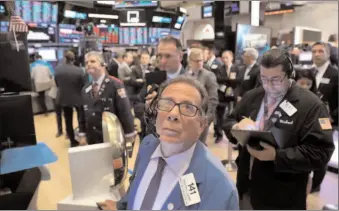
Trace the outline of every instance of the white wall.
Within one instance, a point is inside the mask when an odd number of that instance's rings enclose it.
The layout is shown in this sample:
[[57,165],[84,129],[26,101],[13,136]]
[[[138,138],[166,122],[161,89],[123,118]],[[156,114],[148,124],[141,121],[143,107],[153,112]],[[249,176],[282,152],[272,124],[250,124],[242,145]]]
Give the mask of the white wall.
[[[296,26],[300,26],[320,29],[322,32],[322,41],[327,41],[329,35],[334,33],[338,33],[338,2],[333,2],[326,1],[321,3],[310,3],[305,5],[301,7],[297,7],[294,13],[287,14],[281,15],[265,16],[265,26],[272,28],[272,37],[278,37],[278,32],[282,29],[290,28],[291,29]],[[184,26],[182,30],[182,41],[185,46],[186,44],[186,40],[197,38],[205,37],[201,29],[204,27],[198,25],[203,25],[210,24],[214,27],[214,19],[205,19],[201,20],[201,7],[192,7],[188,9],[189,17],[188,21]],[[249,14],[243,14],[239,15],[232,16],[232,30],[235,31],[237,23],[246,24],[250,24],[250,18]]]

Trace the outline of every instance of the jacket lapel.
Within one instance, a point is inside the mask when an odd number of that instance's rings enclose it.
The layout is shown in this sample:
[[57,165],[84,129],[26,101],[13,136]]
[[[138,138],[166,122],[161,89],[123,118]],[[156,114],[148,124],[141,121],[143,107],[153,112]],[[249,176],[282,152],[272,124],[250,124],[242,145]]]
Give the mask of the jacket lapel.
[[[195,148],[190,165],[189,166],[189,167],[184,174],[185,175],[191,173],[194,175],[198,189],[200,193],[204,191],[201,190],[201,184],[207,179],[205,178],[206,172],[206,161],[204,153],[204,148],[203,144],[199,141],[198,141]],[[174,208],[172,209],[174,210],[187,209],[196,209],[199,204],[192,205],[188,207],[185,206],[180,187],[179,182],[178,182],[163,205],[162,210],[168,210],[169,205],[172,204]]]
[[[322,79],[325,78],[330,79],[330,70],[331,66],[329,65],[324,74],[322,78]],[[320,82],[319,85],[319,86],[318,90],[322,93],[326,92],[324,90],[324,89],[326,86],[325,84]]]
[[143,154],[138,155],[140,160],[138,164],[139,165],[135,167],[138,169],[133,169],[137,172],[136,173],[135,177],[131,185],[128,201],[128,210],[133,210],[134,203],[135,199],[135,196],[141,181],[146,170],[150,159],[153,153],[159,144],[159,140],[155,139],[148,142],[148,144],[142,145],[141,144],[139,151]]

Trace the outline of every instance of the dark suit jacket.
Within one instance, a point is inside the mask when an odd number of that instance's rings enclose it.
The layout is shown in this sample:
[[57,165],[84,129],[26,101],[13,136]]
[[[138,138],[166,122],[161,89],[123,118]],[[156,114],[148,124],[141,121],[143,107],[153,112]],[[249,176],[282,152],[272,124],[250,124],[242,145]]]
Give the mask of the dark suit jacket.
[[[258,64],[254,64],[254,65],[251,69],[248,74],[249,78],[243,80],[243,81],[240,87],[239,94],[241,96],[243,96],[246,92],[251,90],[255,88],[259,85],[258,80],[258,79],[260,72],[260,68]],[[244,70],[243,71],[245,75],[246,70],[246,66]],[[243,77],[244,79],[244,76]]]
[[118,78],[118,72],[119,64],[113,59],[109,61],[111,62],[108,64],[107,71],[110,76],[114,76],[114,77]]
[[207,114],[209,122],[213,121],[214,116],[215,114],[216,108],[218,104],[218,86],[215,75],[211,72],[205,69],[203,69],[199,71],[196,78],[205,88],[207,92],[209,98],[208,101],[208,109]]
[[[227,70],[226,72],[227,67],[226,65],[222,65],[218,70],[216,73],[216,75],[217,81],[219,85],[224,85],[228,87],[232,87],[234,91],[234,95],[236,98],[239,94],[239,89],[241,84],[243,80],[244,75],[244,71],[243,70],[238,68],[237,66],[233,65],[232,66],[230,71],[230,75],[229,75],[227,75]],[[218,92],[219,100],[220,104],[224,103],[228,101],[225,96],[225,93],[221,91],[218,88]],[[231,74],[235,74],[235,79],[230,79],[230,76]]]
[[[250,155],[245,147],[240,151],[237,178],[237,186],[240,196],[245,193],[250,193],[251,203],[254,209],[270,210],[283,209],[306,209],[306,188],[310,171],[321,169],[329,161],[334,150],[332,134],[332,130],[322,129],[319,120],[321,118],[328,118],[329,116],[323,103],[318,97],[311,92],[300,87],[294,83],[281,102],[287,101],[297,110],[294,114],[290,116],[278,105],[269,119],[269,123],[265,127],[265,131],[271,131],[277,142],[276,157],[274,161],[262,161],[255,159],[252,167],[251,180],[250,182],[249,177]],[[244,116],[256,121],[265,93],[264,89],[261,87],[250,91],[245,94],[230,116],[225,121],[223,127],[229,139],[234,139],[230,132],[233,125],[242,120]],[[251,143],[261,141],[257,139],[251,139]]]
[[338,73],[338,69],[331,65],[329,65],[322,78],[326,80],[329,79],[329,83],[321,83],[325,81],[320,81],[320,84],[318,90],[321,94],[321,99],[328,104],[330,111],[331,116],[333,120],[333,124],[337,126],[338,124]]
[[84,71],[80,68],[70,64],[63,64],[58,66],[55,70],[56,74],[55,75],[55,81],[58,88],[58,92],[57,99],[60,105],[67,106],[76,106],[83,105],[81,93],[82,89],[87,81],[86,78]]

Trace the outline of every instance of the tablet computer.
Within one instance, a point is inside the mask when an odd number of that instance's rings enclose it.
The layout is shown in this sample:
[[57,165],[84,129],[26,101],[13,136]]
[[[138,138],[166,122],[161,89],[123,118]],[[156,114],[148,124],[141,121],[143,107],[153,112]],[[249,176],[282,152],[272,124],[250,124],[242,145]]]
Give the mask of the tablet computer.
[[145,74],[146,82],[147,87],[149,85],[151,85],[155,84],[159,85],[165,81],[166,81],[167,77],[167,75],[166,71],[155,71],[157,72],[153,72],[147,73]]
[[279,146],[276,141],[272,133],[267,131],[263,131],[243,130],[231,130],[231,133],[237,140],[242,146],[248,145],[258,150],[262,150],[263,148],[262,146],[261,148],[260,142],[264,142],[276,148],[279,148]]

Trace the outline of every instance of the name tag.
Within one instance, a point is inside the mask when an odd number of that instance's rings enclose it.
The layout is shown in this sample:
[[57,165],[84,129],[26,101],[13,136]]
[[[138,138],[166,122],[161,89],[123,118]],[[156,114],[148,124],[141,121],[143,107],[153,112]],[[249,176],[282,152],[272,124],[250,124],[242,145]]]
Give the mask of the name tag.
[[291,103],[286,100],[282,102],[279,106],[288,116],[291,116],[297,112],[297,110]]
[[245,75],[244,80],[249,80],[250,78],[250,76],[249,75]]
[[225,92],[226,88],[226,86],[224,85],[219,85],[219,89],[221,92]]
[[293,125],[294,121],[282,120],[280,120],[280,123],[289,125]]
[[236,72],[231,72],[230,75],[230,79],[232,80],[236,79]]
[[185,206],[189,206],[195,204],[200,203],[201,199],[200,200],[200,196],[196,183],[193,173],[191,173],[181,177],[179,181],[180,187],[182,194],[184,200]]
[[92,85],[91,85],[85,89],[86,94],[87,93],[91,91],[92,89]]
[[329,84],[330,83],[330,79],[328,78],[322,78],[320,82],[320,83],[325,84]]

